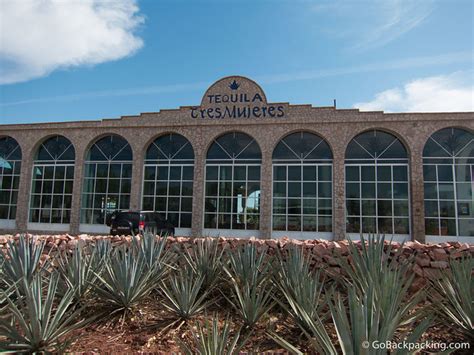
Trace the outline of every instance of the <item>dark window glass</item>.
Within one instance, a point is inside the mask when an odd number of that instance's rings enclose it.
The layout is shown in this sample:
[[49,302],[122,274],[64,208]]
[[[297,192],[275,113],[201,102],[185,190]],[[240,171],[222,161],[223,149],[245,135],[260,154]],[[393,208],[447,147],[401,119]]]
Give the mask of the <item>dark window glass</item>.
[[169,135],[162,136],[156,139],[149,147],[146,154],[146,160],[194,160],[194,152],[192,147],[190,143],[186,138],[181,135],[177,134],[167,134]]
[[248,166],[248,180],[260,180],[260,166]]
[[398,199],[408,199],[408,183],[394,183],[393,186],[393,198]]
[[332,173],[331,166],[318,166],[318,180],[321,181],[332,181]]
[[378,206],[378,216],[392,216],[392,201],[390,200],[378,200],[377,204]]
[[274,180],[279,181],[286,181],[286,166],[275,166],[274,169]]
[[474,181],[474,179],[471,179],[471,169],[470,165],[458,165],[455,167],[456,171],[456,181],[459,182],[469,182]]
[[2,159],[8,162],[9,161],[21,161],[22,157],[21,149],[17,141],[14,139],[10,137],[4,137],[0,138],[0,159]]
[[70,141],[66,138],[58,135],[50,138],[41,144],[38,150],[35,160],[40,161],[74,161],[75,157],[75,152],[74,147]]
[[423,167],[423,171],[424,181],[436,181],[436,165],[424,165]]
[[333,184],[325,182],[321,182],[319,183],[318,184],[318,196],[321,197],[325,197],[329,198],[332,197],[332,189],[331,191],[332,185]]
[[453,165],[438,165],[438,181],[450,182],[453,181],[452,166]]
[[455,217],[455,205],[454,201],[439,201],[439,212],[441,217]]
[[291,181],[300,181],[301,179],[301,166],[288,166],[288,180]]
[[394,221],[394,233],[397,234],[409,234],[409,219],[407,218],[395,218]]
[[376,200],[362,200],[362,214],[365,216],[374,216],[376,215],[375,211],[376,207]]
[[194,170],[192,166],[183,166],[183,180],[188,180],[192,181],[194,178]]
[[300,183],[290,182],[288,184],[288,196],[291,197],[297,197],[301,196],[301,185]]
[[360,181],[359,171],[359,167],[357,166],[346,166],[346,181]]
[[[317,167],[315,166],[303,166],[303,180],[306,181],[316,181],[316,175]],[[325,179],[321,179],[319,180],[323,180]]]
[[407,216],[409,215],[409,211],[408,200],[394,200],[394,213],[392,213],[396,216]]
[[457,199],[460,200],[465,200],[474,201],[474,198],[472,190],[473,183],[458,183],[456,184],[457,192]]
[[346,159],[373,159],[377,158],[390,159],[407,159],[407,152],[403,145],[399,140],[399,139],[387,132],[372,130],[360,134],[353,139],[349,144],[346,150]]
[[455,156],[472,157],[474,156],[474,134],[463,129],[451,128],[446,128],[436,132],[430,137],[425,146],[423,152],[423,157],[451,157]]
[[438,184],[439,192],[439,198],[442,199],[454,199],[454,187],[452,183],[440,183]]
[[376,218],[370,217],[365,217],[363,218],[362,219],[362,232],[365,233],[376,233],[377,228],[376,227]]
[[390,181],[392,180],[391,175],[391,166],[378,166],[377,169],[377,180],[380,181]]
[[351,217],[347,218],[347,223],[346,228],[347,232],[352,233],[359,233],[360,231],[360,218],[358,217]]
[[332,159],[332,153],[327,142],[317,135],[307,132],[296,132],[285,137],[278,143],[273,152],[273,160],[311,160]]
[[123,138],[119,136],[115,135],[109,135],[98,140],[93,144],[89,150],[87,158],[88,161],[110,161],[114,160],[119,161],[129,161],[133,160],[133,157],[131,148],[127,141]]
[[246,166],[235,166],[234,169],[234,180],[241,180],[245,181],[246,179],[247,174],[246,173]]
[[362,181],[375,181],[375,167],[373,166],[361,166],[361,173]]
[[207,153],[207,159],[214,160],[232,160],[236,159],[247,160],[261,160],[261,154],[260,149],[254,139],[244,133],[236,132],[232,132],[216,138]]
[[360,196],[360,185],[357,183],[346,183],[346,198],[350,199],[351,198],[359,198]]
[[378,183],[377,186],[377,195],[379,199],[382,198],[392,198],[392,188],[390,183]]
[[346,203],[347,209],[347,215],[351,216],[355,216],[360,215],[360,200],[347,200],[347,205]]
[[363,183],[361,184],[362,194],[362,198],[375,198],[375,188],[376,184],[374,183]]

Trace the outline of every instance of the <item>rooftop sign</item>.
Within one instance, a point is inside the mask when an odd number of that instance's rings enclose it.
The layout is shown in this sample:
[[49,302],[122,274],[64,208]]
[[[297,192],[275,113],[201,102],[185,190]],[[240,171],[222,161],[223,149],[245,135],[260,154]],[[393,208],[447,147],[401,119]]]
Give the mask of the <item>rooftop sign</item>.
[[266,97],[260,86],[253,81],[247,78],[239,76],[232,76],[221,79],[215,83],[207,90],[202,99],[201,106],[197,107],[190,107],[190,116],[195,119],[238,119],[281,118],[285,116],[285,104],[271,104],[267,103]]

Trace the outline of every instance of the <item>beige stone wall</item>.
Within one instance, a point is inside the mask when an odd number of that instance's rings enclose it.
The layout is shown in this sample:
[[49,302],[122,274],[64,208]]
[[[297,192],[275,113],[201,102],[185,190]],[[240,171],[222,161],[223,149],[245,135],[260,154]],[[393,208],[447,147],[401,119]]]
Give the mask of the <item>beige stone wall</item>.
[[[316,268],[322,268],[331,275],[346,275],[346,271],[341,266],[340,258],[347,259],[350,254],[348,241],[338,241],[307,240],[302,241],[285,238],[277,240],[273,239],[261,240],[253,238],[245,239],[218,237],[218,245],[225,250],[234,250],[246,244],[256,244],[258,252],[265,252],[272,257],[279,253],[284,256],[290,249],[295,247],[303,249],[305,255],[309,257],[311,265]],[[416,241],[403,244],[397,243],[391,243],[391,256],[400,252],[398,261],[414,258],[411,271],[416,275],[410,290],[415,291],[426,285],[429,281],[438,278],[442,270],[450,268],[450,261],[465,257],[474,256],[474,246],[466,243],[444,243],[427,245]],[[44,255],[48,258],[58,252],[69,252],[79,245],[93,245],[99,240],[110,240],[113,247],[132,243],[132,236],[93,236],[85,234],[74,236],[64,235],[28,235],[37,241],[41,241],[45,243]],[[201,238],[169,237],[166,246],[175,251],[181,251],[190,250]],[[19,234],[15,235],[0,235],[0,252],[5,252],[9,243],[19,240]],[[355,243],[360,248],[360,242]],[[389,243],[385,242],[387,249]]]
[[[272,151],[282,137],[290,133],[301,130],[310,131],[326,139],[333,152],[333,224],[334,240],[345,239],[344,160],[345,150],[351,139],[361,132],[371,129],[379,129],[392,133],[404,142],[409,154],[410,166],[412,239],[424,242],[424,216],[422,158],[423,147],[430,135],[442,128],[457,127],[474,131],[474,113],[431,113],[385,114],[381,112],[361,112],[355,109],[315,108],[309,105],[293,105],[283,104],[286,116],[280,118],[214,119],[192,118],[188,107],[113,119],[93,121],[12,125],[0,125],[0,136],[9,136],[17,140],[21,147],[23,155],[16,223],[19,231],[26,231],[31,183],[32,162],[38,146],[48,137],[58,134],[67,137],[75,147],[76,161],[70,233],[75,234],[79,232],[79,224],[84,161],[88,148],[99,138],[108,134],[119,134],[129,142],[133,151],[133,167],[131,209],[140,209],[144,155],[149,144],[158,136],[169,133],[178,133],[187,138],[194,148],[195,156],[192,232],[195,236],[201,234],[203,227],[204,172],[206,152],[213,139],[224,133],[234,131],[244,132],[255,138],[262,151],[261,210],[261,236],[269,238],[271,230]],[[220,80],[215,85],[228,85],[228,80]],[[211,86],[210,91],[220,89]]]

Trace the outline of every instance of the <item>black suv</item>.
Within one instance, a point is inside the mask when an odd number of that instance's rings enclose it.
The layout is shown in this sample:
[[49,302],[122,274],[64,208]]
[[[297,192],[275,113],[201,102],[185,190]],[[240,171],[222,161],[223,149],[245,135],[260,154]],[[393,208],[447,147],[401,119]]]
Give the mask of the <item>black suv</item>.
[[121,211],[113,213],[108,224],[111,227],[110,232],[111,235],[132,235],[143,234],[146,230],[160,235],[174,236],[175,230],[174,226],[160,214],[156,212],[144,211]]

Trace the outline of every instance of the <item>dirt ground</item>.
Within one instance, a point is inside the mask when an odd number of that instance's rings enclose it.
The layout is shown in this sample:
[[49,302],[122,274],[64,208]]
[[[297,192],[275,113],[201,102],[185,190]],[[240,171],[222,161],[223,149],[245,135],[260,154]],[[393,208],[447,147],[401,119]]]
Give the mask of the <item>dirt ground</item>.
[[[78,331],[74,334],[75,340],[68,348],[69,352],[90,354],[99,353],[155,353],[162,354],[177,353],[181,351],[179,341],[190,344],[196,329],[195,325],[198,321],[202,322],[223,308],[216,304],[208,310],[206,314],[201,314],[186,322],[177,321],[158,304],[149,301],[138,310],[124,318],[117,315],[112,315]],[[241,338],[249,337],[242,353],[262,353],[283,354],[287,352],[267,335],[267,331],[275,332],[305,353],[311,353],[308,342],[299,329],[285,314],[276,310],[264,318],[251,330],[241,329]],[[449,343],[464,341],[443,326],[434,325],[423,336],[421,341]],[[243,326],[238,322],[233,322],[232,326],[233,332]],[[226,315],[218,313],[220,324],[226,320]],[[455,351],[454,354],[471,354],[471,351]],[[337,343],[337,335],[332,330],[331,336]],[[422,351],[421,354],[437,353],[437,351]],[[234,319],[238,319],[236,315],[231,315]]]

